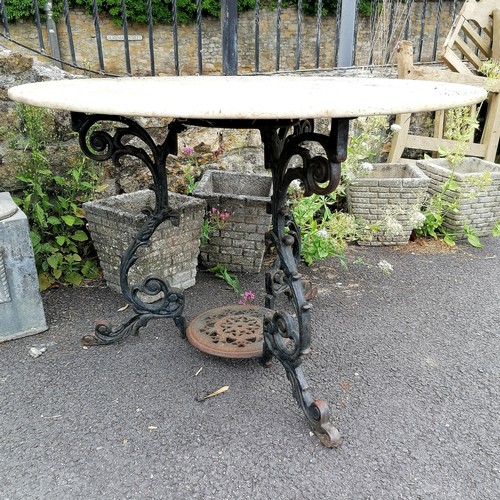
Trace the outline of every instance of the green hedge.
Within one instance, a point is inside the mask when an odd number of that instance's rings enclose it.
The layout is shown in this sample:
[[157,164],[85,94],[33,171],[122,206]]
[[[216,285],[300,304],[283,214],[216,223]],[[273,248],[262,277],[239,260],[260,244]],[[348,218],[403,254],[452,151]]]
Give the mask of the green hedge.
[[[32,0],[4,0],[9,23],[18,19],[33,18],[33,11]],[[127,16],[128,20],[140,23],[147,23],[148,19],[147,12],[147,0],[126,0]],[[177,0],[177,16],[179,24],[195,21],[197,13],[197,0]],[[170,23],[172,19],[172,8],[170,0],[152,0],[153,19],[155,23]],[[108,12],[117,22],[121,22],[121,0],[97,0],[99,13]],[[220,17],[220,0],[202,0],[202,14],[216,17]],[[317,15],[317,1],[303,0],[303,11],[305,15]],[[69,0],[70,8],[76,6],[84,8],[88,13],[92,13],[92,0]],[[335,14],[337,6],[337,0],[323,0],[323,15]],[[238,0],[238,6],[239,12],[255,9],[255,0]],[[59,17],[63,10],[63,0],[53,0],[53,10],[55,20]],[[371,0],[361,0],[359,9],[361,14],[369,15],[372,2]],[[261,7],[275,9],[277,4],[276,0],[261,0]],[[282,5],[286,7],[297,5],[297,0],[283,0]],[[39,0],[39,6],[42,15],[46,0]]]

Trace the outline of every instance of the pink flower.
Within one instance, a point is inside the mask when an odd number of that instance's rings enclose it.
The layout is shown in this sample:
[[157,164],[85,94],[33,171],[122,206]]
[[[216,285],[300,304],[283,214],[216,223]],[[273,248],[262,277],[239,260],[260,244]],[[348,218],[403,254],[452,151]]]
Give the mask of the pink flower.
[[194,148],[189,146],[184,146],[182,149],[182,153],[187,156],[189,156],[193,155],[194,151]]
[[249,302],[252,302],[255,298],[255,294],[251,291],[245,291],[245,292],[241,294],[240,299],[238,303],[241,305],[245,305]]

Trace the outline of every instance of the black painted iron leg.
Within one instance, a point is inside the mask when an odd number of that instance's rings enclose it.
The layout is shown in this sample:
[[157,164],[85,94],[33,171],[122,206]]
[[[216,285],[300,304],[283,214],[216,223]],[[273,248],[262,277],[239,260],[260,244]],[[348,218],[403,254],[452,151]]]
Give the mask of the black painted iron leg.
[[[83,337],[82,342],[86,345],[109,344],[125,338],[132,334],[138,334],[140,328],[145,327],[150,320],[156,318],[172,318],[184,337],[186,333],[186,322],[183,315],[184,303],[183,291],[172,287],[162,279],[150,275],[140,284],[129,284],[128,277],[129,271],[137,260],[137,250],[141,247],[147,245],[156,228],[168,218],[174,226],[179,224],[178,213],[169,207],[165,162],[169,153],[177,154],[177,136],[185,127],[174,120],[170,125],[166,140],[158,146],[144,128],[128,118],[103,115],[87,115],[79,113],[72,113],[73,128],[78,132],[82,151],[92,160],[103,161],[111,159],[118,168],[123,157],[132,156],[142,161],[149,169],[154,180],[151,188],[155,194],[155,207],[145,207],[143,211],[147,216],[146,221],[122,257],[120,268],[120,282],[122,294],[132,307],[136,314],[122,325],[114,326],[106,322],[97,322],[94,333]],[[103,122],[111,122],[122,125],[115,128],[114,135],[104,130],[94,130],[95,124]],[[130,136],[140,140],[142,147],[131,145],[129,141]],[[159,297],[154,303],[148,303],[143,300],[142,296]]]
[[[340,432],[329,422],[329,411],[327,402],[313,398],[301,367],[302,357],[310,349],[310,322],[312,305],[306,300],[304,289],[297,266],[300,256],[300,229],[295,222],[286,202],[288,187],[292,181],[297,180],[301,182],[306,196],[313,194],[327,194],[336,188],[340,180],[340,164],[345,158],[348,134],[348,120],[332,120],[331,129],[329,136],[314,133],[312,121],[299,122],[292,131],[290,127],[278,129],[268,128],[260,129],[265,149],[265,166],[271,170],[273,177],[273,194],[270,206],[273,227],[271,237],[277,252],[277,257],[271,270],[266,275],[266,307],[275,311],[274,316],[264,320],[264,348],[262,362],[268,365],[274,355],[284,367],[292,388],[293,395],[302,409],[313,431],[326,447],[337,447],[341,442]],[[275,310],[276,301],[279,296],[286,296],[292,302],[296,317],[287,312]],[[311,156],[309,143],[319,143],[325,152],[324,156]],[[302,159],[302,167],[289,167],[290,160],[297,156]]]

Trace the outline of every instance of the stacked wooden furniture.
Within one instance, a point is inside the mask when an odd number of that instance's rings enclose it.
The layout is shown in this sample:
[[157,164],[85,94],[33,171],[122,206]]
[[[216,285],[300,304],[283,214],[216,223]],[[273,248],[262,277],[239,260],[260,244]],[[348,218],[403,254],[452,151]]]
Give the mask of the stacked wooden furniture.
[[[496,0],[466,0],[445,42],[442,54],[442,60],[449,69],[440,69],[431,67],[417,66],[413,65],[413,47],[410,41],[401,41],[398,48],[398,78],[433,80],[469,84],[482,87],[488,91],[487,109],[480,139],[471,141],[466,150],[465,155],[482,158],[488,161],[495,161],[500,135],[500,79],[494,80],[478,75],[477,72],[486,60],[493,59],[500,62],[500,2]],[[387,162],[398,162],[402,156],[405,148],[436,152],[441,148],[452,150],[456,145],[456,141],[444,138],[445,128],[445,111],[436,110],[434,121],[434,132],[432,137],[410,134],[411,113],[397,115],[395,123],[402,129],[394,135]],[[471,112],[476,113],[474,107]]]

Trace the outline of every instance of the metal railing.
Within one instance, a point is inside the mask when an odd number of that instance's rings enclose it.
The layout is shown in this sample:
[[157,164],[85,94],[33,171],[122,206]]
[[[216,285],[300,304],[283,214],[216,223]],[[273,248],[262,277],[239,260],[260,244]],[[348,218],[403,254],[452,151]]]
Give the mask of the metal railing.
[[[72,68],[101,74],[124,75],[170,73],[178,75],[184,72],[187,64],[196,67],[195,73],[207,73],[207,63],[224,74],[273,72],[328,69],[356,65],[391,64],[396,41],[402,38],[414,40],[416,62],[437,61],[440,41],[445,37],[458,10],[463,2],[459,0],[372,0],[370,17],[358,16],[358,0],[339,0],[334,15],[323,16],[323,0],[317,0],[316,16],[304,16],[304,1],[298,0],[292,17],[289,9],[284,10],[282,0],[277,0],[276,10],[271,13],[264,11],[261,0],[255,0],[254,12],[238,13],[236,0],[221,0],[220,49],[207,51],[207,46],[214,43],[214,37],[208,39],[203,27],[213,21],[202,17],[202,0],[196,0],[197,16],[193,25],[196,50],[196,61],[188,60],[181,53],[181,43],[185,42],[184,26],[179,24],[177,0],[171,0],[172,23],[170,27],[172,50],[166,50],[155,41],[160,26],[154,24],[152,0],[145,0],[148,20],[144,28],[144,38],[148,39],[140,58],[149,60],[138,69],[132,54],[126,0],[121,0],[121,24],[120,33],[112,39],[123,41],[119,55],[110,55],[106,40],[102,35],[102,17],[97,0],[92,0],[92,12],[88,19],[95,45],[91,56],[81,57],[72,24],[72,13],[68,0],[63,0],[63,10],[55,35],[49,36],[49,27],[43,25],[41,8],[37,0],[33,0],[34,22],[23,22],[23,31],[28,27],[33,30],[28,41],[21,39],[15,28],[17,23],[9,23],[7,17],[6,0],[0,0],[0,18],[3,28],[0,38],[50,58],[67,69]],[[242,53],[238,46],[239,17],[252,15],[253,35],[251,55]],[[263,15],[275,24],[263,41]],[[122,68],[111,67],[109,61],[118,57],[123,63]],[[52,18],[50,1],[44,5],[47,21]],[[216,63],[208,52],[218,52],[222,60]],[[354,13],[352,19],[345,15],[350,11]],[[288,24],[285,31],[283,24],[285,16]],[[270,54],[270,46],[274,47],[274,53]],[[444,13],[448,22],[442,22]],[[245,59],[245,64],[239,64],[239,60]],[[289,25],[293,16],[294,26]]]

